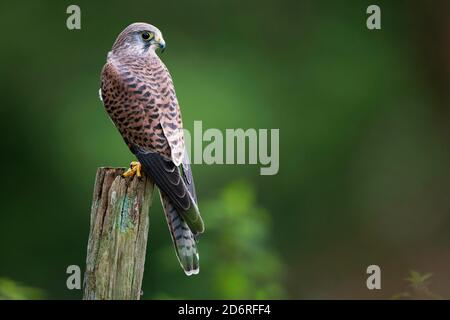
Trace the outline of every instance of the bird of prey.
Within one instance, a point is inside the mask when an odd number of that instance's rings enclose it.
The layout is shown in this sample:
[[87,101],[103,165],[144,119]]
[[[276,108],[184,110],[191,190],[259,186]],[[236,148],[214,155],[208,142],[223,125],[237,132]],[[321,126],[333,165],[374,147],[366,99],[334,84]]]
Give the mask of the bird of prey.
[[120,33],[107,56],[107,62],[102,69],[100,94],[105,108],[130,150],[136,157],[138,161],[131,162],[129,170],[124,173],[124,177],[135,176],[141,177],[141,169],[154,180],[159,189],[161,200],[178,259],[185,273],[190,275],[199,273],[199,257],[196,244],[198,235],[204,232],[204,224],[198,208],[194,182],[184,141],[181,114],[172,78],[167,68],[157,55],[156,50],[165,48],[165,43],[160,30],[154,26],[146,23],[135,23],[128,26]]

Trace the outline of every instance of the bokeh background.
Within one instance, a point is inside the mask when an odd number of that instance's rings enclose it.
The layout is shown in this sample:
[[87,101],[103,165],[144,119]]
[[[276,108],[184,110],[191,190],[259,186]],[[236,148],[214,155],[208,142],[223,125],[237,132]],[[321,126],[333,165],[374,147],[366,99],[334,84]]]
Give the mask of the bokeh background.
[[[126,166],[132,158],[98,99],[99,75],[113,41],[124,27],[135,21],[151,22],[162,30],[168,46],[162,57],[173,75],[186,128],[192,129],[194,120],[203,120],[203,128],[280,128],[280,170],[276,176],[261,176],[256,165],[193,165],[206,231],[200,242],[202,269],[199,276],[187,278],[178,266],[158,198],[154,197],[143,289],[145,299],[170,298],[376,299],[381,298],[450,297],[450,150],[450,26],[448,1],[375,1],[382,9],[382,31],[369,31],[366,27],[366,9],[373,1],[344,3],[332,1],[207,1],[75,1],[4,1],[0,6],[1,35],[0,70],[2,169],[0,224],[0,298],[80,299],[81,291],[66,289],[66,266],[76,264],[84,269],[92,191],[97,166]],[[382,290],[369,291],[366,287],[366,268],[373,263],[382,268]],[[81,6],[82,30],[71,31],[66,28],[66,7],[72,3]]]

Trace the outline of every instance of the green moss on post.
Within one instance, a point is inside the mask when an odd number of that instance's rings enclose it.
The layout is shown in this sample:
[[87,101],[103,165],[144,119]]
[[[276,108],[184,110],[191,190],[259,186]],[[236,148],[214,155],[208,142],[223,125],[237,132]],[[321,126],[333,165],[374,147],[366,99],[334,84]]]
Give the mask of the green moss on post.
[[141,285],[143,276],[149,221],[148,215],[154,188],[153,182],[144,175],[140,178],[124,178],[120,175],[124,172],[124,168],[98,168],[96,176],[91,213],[90,231],[88,244],[85,276],[84,281],[84,299],[89,300],[105,299],[136,300],[140,299]]

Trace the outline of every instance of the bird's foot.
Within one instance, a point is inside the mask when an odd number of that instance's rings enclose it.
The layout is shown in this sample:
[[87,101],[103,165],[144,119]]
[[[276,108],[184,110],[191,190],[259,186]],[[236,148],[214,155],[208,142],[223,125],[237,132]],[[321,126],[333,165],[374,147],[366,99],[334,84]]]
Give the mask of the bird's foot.
[[141,177],[141,166],[140,162],[136,161],[132,161],[130,164],[130,168],[125,172],[122,175],[122,177],[133,177],[136,175],[137,177]]

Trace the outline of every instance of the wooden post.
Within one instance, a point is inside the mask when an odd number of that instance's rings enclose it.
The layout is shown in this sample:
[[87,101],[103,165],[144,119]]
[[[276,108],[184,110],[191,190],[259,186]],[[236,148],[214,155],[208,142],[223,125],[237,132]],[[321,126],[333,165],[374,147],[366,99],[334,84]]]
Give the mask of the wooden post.
[[124,172],[124,168],[98,168],[96,176],[91,213],[90,230],[87,252],[86,269],[84,280],[84,300],[105,299],[136,300],[140,299],[149,223],[148,214],[151,202],[154,185],[152,181],[143,174],[143,177],[124,178],[120,175]]

